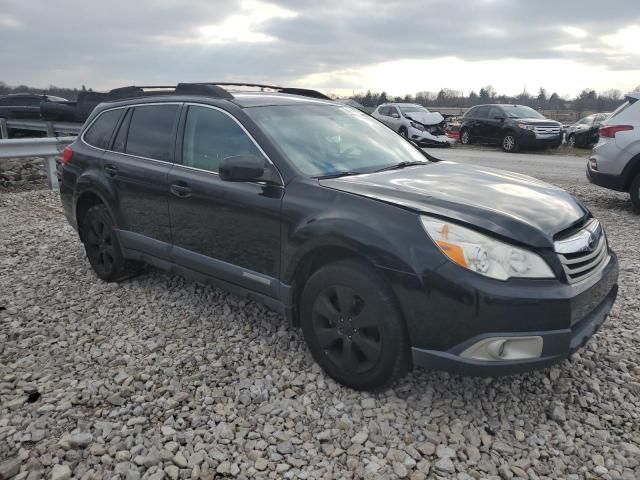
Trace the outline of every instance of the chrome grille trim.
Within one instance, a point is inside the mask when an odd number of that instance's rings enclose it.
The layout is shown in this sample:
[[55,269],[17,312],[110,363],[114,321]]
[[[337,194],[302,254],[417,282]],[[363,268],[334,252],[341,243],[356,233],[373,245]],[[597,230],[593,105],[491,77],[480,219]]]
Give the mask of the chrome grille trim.
[[558,126],[534,126],[534,132],[537,137],[547,137],[556,136],[560,135],[561,128]]
[[[604,231],[597,220],[592,219],[585,227],[578,232],[568,237],[554,242],[555,250],[561,262],[568,281],[572,284],[585,280],[601,271],[608,263],[610,259],[608,252],[608,245]],[[593,242],[597,242],[594,248]]]

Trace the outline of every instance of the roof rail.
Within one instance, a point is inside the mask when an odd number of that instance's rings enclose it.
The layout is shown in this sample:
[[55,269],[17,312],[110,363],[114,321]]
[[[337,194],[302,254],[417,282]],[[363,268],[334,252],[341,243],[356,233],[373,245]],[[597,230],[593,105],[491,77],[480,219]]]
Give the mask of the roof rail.
[[280,93],[292,94],[321,99],[331,100],[331,98],[315,90],[298,88],[284,87],[262,84],[235,82],[196,82],[192,83],[179,83],[175,85],[127,86],[114,89],[108,92],[108,101],[111,101],[143,96],[173,94],[196,95],[202,95],[216,98],[227,99],[232,99],[233,95],[228,90],[222,87],[248,87],[273,90]]

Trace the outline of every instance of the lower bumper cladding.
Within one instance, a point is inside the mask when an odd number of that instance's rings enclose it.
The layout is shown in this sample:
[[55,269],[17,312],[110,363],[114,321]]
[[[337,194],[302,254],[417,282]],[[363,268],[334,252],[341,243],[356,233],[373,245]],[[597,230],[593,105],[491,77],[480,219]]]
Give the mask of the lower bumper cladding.
[[505,332],[484,334],[474,337],[447,351],[440,351],[412,348],[413,363],[417,366],[447,371],[458,374],[482,377],[508,375],[547,367],[564,360],[587,343],[587,342],[605,321],[616,299],[618,288],[616,284],[603,300],[588,314],[569,328],[551,331],[531,332]]

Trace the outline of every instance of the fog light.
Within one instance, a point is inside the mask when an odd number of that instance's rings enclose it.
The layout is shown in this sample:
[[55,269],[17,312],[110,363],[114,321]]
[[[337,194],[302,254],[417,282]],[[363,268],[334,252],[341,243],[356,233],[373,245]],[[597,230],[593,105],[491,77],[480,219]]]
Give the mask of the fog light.
[[590,158],[590,166],[591,170],[593,170],[597,171],[598,167],[597,166],[597,162],[596,158]]
[[543,343],[543,338],[540,336],[523,336],[521,337],[492,337],[481,340],[477,342],[465,350],[460,356],[464,358],[487,361],[505,361],[531,359],[540,357],[542,353]]

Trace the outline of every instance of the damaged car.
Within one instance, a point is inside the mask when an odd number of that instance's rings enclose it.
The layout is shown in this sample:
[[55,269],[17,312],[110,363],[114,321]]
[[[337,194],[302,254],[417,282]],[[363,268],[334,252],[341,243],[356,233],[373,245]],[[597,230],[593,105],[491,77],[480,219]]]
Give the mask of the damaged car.
[[446,122],[443,116],[439,113],[435,112],[431,112],[423,106],[418,104],[404,103],[386,103],[377,107],[372,116],[397,132],[401,135],[413,141],[422,147],[429,146],[450,146],[456,141],[447,135],[446,128]]

